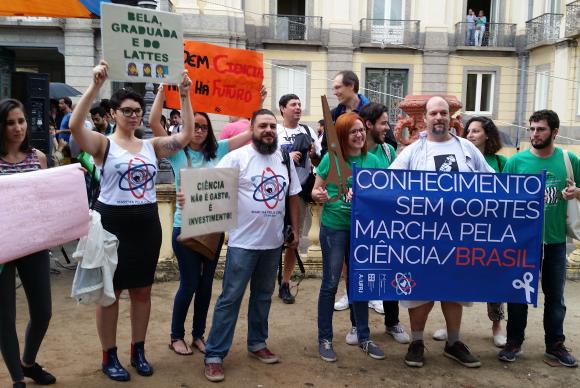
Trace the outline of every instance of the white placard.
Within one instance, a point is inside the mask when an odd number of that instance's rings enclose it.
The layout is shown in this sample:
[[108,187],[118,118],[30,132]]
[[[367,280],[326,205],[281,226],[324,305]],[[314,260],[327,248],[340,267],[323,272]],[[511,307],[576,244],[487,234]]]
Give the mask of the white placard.
[[222,232],[237,227],[237,215],[239,168],[196,168],[194,169],[181,169],[181,189],[185,193],[186,200],[182,215],[181,235],[185,238],[217,232]]
[[101,7],[101,27],[103,54],[104,58],[109,63],[109,79],[117,81],[168,83],[179,83],[181,74],[184,68],[183,57],[183,41],[182,16],[177,14],[102,2]]

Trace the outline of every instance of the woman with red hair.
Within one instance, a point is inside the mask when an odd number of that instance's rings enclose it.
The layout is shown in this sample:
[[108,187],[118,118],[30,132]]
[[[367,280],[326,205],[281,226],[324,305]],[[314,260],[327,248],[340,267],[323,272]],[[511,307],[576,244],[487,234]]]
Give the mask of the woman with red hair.
[[[323,274],[318,303],[318,336],[320,357],[325,361],[331,362],[336,361],[336,354],[333,349],[332,342],[333,335],[332,324],[335,297],[340,279],[343,263],[348,267],[350,247],[350,226],[352,193],[351,178],[347,178],[348,192],[335,200],[339,193],[337,185],[332,182],[325,182],[329,174],[330,163],[338,163],[334,158],[331,162],[331,152],[325,154],[317,169],[317,175],[311,196],[317,203],[324,203],[321,219],[320,234],[320,241],[323,259]],[[351,169],[355,162],[358,168],[379,168],[379,161],[375,156],[367,152],[366,139],[366,130],[362,120],[356,113],[351,112],[339,116],[335,125],[340,148],[346,163]],[[370,340],[370,331],[368,325],[368,311],[367,302],[353,302],[352,307],[358,335],[358,342],[360,349],[374,359],[385,359],[385,353]]]

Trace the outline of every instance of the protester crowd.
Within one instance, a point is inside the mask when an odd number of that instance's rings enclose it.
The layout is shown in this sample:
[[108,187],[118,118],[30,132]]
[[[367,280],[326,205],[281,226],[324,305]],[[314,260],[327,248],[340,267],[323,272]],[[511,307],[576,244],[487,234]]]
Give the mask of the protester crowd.
[[[318,300],[318,340],[320,358],[328,363],[338,360],[333,345],[333,315],[339,301],[350,311],[351,330],[346,335],[346,341],[377,361],[386,358],[385,352],[373,341],[369,324],[369,306],[383,310],[385,329],[398,343],[410,343],[403,362],[410,367],[422,367],[425,362],[424,329],[435,301],[350,301],[336,296],[342,274],[348,275],[351,221],[352,181],[343,186],[328,178],[337,174],[342,181],[340,165],[387,169],[530,174],[548,170],[544,215],[542,285],[544,295],[545,356],[571,368],[578,362],[566,347],[563,326],[566,310],[564,299],[566,248],[566,202],[580,197],[580,163],[577,156],[554,145],[560,124],[557,113],[547,109],[531,114],[528,131],[531,147],[508,158],[498,154],[502,147],[498,129],[489,117],[469,118],[463,138],[450,131],[450,107],[444,97],[434,96],[426,102],[424,119],[427,128],[414,143],[400,150],[390,127],[388,107],[368,100],[359,90],[359,79],[353,71],[340,71],[333,80],[332,91],[339,103],[331,112],[336,134],[326,133],[322,119],[315,129],[302,122],[303,103],[297,95],[288,92],[279,99],[280,121],[273,111],[261,108],[248,118],[232,117],[218,138],[207,113],[192,111],[190,97],[191,80],[184,72],[179,87],[182,109],[171,111],[168,122],[163,115],[164,85],[160,86],[149,117],[153,138],[143,139],[136,135],[146,109],[142,96],[129,89],[118,90],[108,99],[92,105],[108,77],[108,63],[102,62],[93,70],[93,80],[74,108],[69,98],[62,98],[57,105],[63,117],[58,125],[56,108],[52,113],[51,130],[57,144],[85,153],[101,172],[100,191],[92,207],[101,214],[102,226],[118,238],[118,265],[113,278],[116,300],[112,305],[96,307],[96,326],[102,349],[102,372],[110,379],[122,382],[132,377],[117,353],[117,330],[120,292],[129,290],[131,336],[130,363],[138,375],[151,376],[155,370],[146,357],[145,346],[151,307],[151,291],[161,244],[161,229],[156,200],[155,179],[159,159],[168,157],[175,176],[177,203],[173,221],[172,243],[180,273],[168,335],[168,347],[179,356],[190,356],[195,348],[205,355],[205,378],[215,382],[225,380],[223,364],[232,345],[242,299],[249,282],[247,352],[265,364],[278,363],[279,357],[267,347],[269,314],[278,270],[281,265],[279,296],[285,304],[296,303],[289,284],[299,255],[298,248],[306,226],[310,203],[323,204],[321,218],[322,277]],[[14,387],[25,387],[25,376],[42,385],[54,384],[56,378],[35,361],[51,318],[51,302],[48,251],[43,251],[6,263],[0,271],[0,348]],[[214,275],[225,234],[214,235],[217,248],[211,258],[180,243],[184,199],[179,172],[184,168],[239,168],[237,227],[228,231],[229,236],[221,294],[215,303],[209,334],[205,336]],[[24,108],[16,99],[0,100],[0,176],[48,168],[45,154],[30,147]],[[527,304],[487,303],[492,336],[500,361],[515,362],[522,351],[527,320]],[[435,334],[436,339],[445,341],[444,355],[468,368],[481,367],[481,361],[460,338],[461,322],[472,303],[441,301],[446,327]],[[30,315],[21,356],[16,328],[16,270],[26,293]],[[399,321],[399,304],[408,309],[410,320],[409,334]],[[186,336],[184,324],[193,300],[191,342]],[[123,179],[136,170],[139,184],[127,187]],[[565,151],[571,162],[575,180],[566,178]],[[507,336],[502,333],[501,323],[507,312]],[[277,179],[274,185],[265,183],[265,173]],[[93,125],[85,122],[90,113]]]

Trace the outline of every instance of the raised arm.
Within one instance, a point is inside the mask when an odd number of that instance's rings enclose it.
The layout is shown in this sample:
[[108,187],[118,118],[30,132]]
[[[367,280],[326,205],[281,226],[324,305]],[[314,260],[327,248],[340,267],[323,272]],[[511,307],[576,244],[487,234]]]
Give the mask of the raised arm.
[[97,96],[98,92],[108,77],[108,65],[105,61],[101,60],[99,64],[93,69],[93,78],[88,88],[81,97],[76,107],[73,111],[69,124],[70,129],[75,141],[79,144],[80,148],[94,157],[97,164],[102,160],[106,147],[106,137],[99,133],[91,130],[84,127],[84,122],[90,108],[91,103]]
[[174,154],[185,147],[192,138],[194,130],[194,117],[190,99],[190,90],[192,82],[185,69],[182,76],[182,81],[179,87],[183,121],[183,130],[177,135],[153,138],[152,142],[158,159],[164,158]]
[[154,136],[159,137],[168,136],[168,134],[161,124],[160,120],[161,118],[162,110],[165,98],[164,91],[164,84],[160,84],[158,87],[157,94],[151,109],[149,120],[149,124]]

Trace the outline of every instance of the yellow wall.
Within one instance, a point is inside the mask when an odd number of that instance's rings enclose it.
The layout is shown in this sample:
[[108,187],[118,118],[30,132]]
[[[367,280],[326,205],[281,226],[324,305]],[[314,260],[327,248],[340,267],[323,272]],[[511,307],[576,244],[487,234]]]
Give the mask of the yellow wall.
[[[496,71],[498,66],[502,66],[496,76],[494,94],[494,98],[498,100],[494,107],[497,106],[498,112],[494,112],[494,116],[497,124],[501,126],[501,122],[511,123],[515,120],[516,112],[517,88],[517,59],[513,57],[467,57],[463,59],[457,55],[449,58],[448,77],[448,94],[455,96],[464,103],[465,97],[463,94],[464,72],[464,68],[476,68],[483,71],[487,69],[490,71]],[[499,74],[499,81],[497,77]]]
[[[534,110],[535,98],[536,70],[538,66],[549,64],[551,73],[554,69],[554,46],[543,46],[531,51],[529,55],[529,65],[527,97],[526,118],[532,114]],[[553,108],[552,105],[553,79],[549,77],[548,84],[549,82],[548,93],[548,108]]]
[[[327,56],[325,52],[278,50],[273,50],[269,49],[261,52],[264,54],[264,82],[270,94],[265,102],[264,107],[271,109],[278,115],[279,110],[277,105],[271,103],[271,96],[274,92],[272,82],[273,75],[272,64],[277,61],[292,61],[309,62],[311,75],[310,82],[310,101],[302,103],[308,108],[308,115],[303,116],[302,120],[308,122],[316,122],[322,118],[321,100],[320,96],[324,94],[328,95],[332,92],[328,89],[327,78]],[[287,93],[293,93],[290,89]]]

